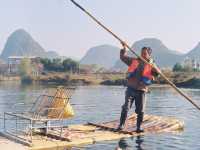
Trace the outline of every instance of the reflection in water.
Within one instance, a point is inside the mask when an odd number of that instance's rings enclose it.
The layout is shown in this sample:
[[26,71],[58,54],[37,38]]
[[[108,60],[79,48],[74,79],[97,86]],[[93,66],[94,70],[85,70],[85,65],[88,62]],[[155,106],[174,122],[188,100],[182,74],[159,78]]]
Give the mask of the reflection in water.
[[[132,146],[129,144],[128,143],[127,139],[123,138],[118,142],[118,145],[115,150],[131,150],[133,146]],[[143,140],[142,136],[137,136],[135,140],[136,146],[135,145],[136,149],[137,150],[144,150],[143,146],[142,145],[143,141],[144,143],[144,138]]]
[[121,141],[118,142],[118,145],[115,150],[127,150],[132,146],[129,146],[126,140],[126,139],[123,138],[119,140]]
[[137,136],[136,139],[135,143],[136,141],[136,146],[137,150],[144,150],[143,146],[142,148],[142,143],[144,142],[144,138],[143,140],[142,136]]

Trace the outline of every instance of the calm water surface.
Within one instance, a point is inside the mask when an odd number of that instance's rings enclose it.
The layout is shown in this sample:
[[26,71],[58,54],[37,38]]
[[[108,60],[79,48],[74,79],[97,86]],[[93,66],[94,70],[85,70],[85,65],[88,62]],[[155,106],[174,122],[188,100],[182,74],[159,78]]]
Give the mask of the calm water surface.
[[[124,150],[178,150],[200,150],[200,111],[196,110],[192,105],[183,98],[176,93],[173,89],[169,88],[162,88],[152,88],[150,93],[147,94],[147,100],[146,113],[150,114],[166,116],[172,116],[184,121],[185,125],[184,131],[178,134],[159,134],[147,135],[138,137],[123,139],[116,141],[98,143],[93,145],[85,146],[84,149],[95,150],[114,150],[118,147]],[[120,118],[121,105],[122,105],[124,101],[124,95],[125,87],[101,86],[82,86],[77,88],[72,98],[71,102],[76,112],[76,116],[72,119],[67,121],[67,123],[72,124],[91,122],[97,122],[108,121]],[[42,93],[44,89],[48,89],[49,87],[42,86],[36,85],[27,86],[21,85],[18,83],[9,82],[5,83],[0,83],[0,113],[13,109],[13,104],[18,103],[29,103],[33,101],[36,97]],[[188,89],[183,89],[183,90],[200,104],[200,90]],[[2,121],[0,118],[0,127],[2,130]],[[132,112],[135,111],[133,107]]]

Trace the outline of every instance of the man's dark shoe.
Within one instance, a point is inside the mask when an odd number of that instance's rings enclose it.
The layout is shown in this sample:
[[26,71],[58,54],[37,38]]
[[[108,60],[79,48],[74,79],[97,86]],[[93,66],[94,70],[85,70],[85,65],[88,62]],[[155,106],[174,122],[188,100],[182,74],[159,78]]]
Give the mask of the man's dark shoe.
[[116,130],[116,131],[120,131],[123,130],[123,126],[121,126],[119,125]]
[[136,133],[140,133],[144,132],[144,130],[140,128],[137,128],[136,131]]

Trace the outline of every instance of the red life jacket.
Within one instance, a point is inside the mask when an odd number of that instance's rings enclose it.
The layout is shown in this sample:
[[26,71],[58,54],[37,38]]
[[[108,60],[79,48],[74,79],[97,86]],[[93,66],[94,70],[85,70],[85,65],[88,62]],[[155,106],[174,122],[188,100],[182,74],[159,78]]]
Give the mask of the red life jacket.
[[[144,84],[149,85],[153,82],[152,81],[154,78],[152,74],[152,66],[148,64],[145,64],[143,71],[140,78],[140,82],[141,80]],[[136,71],[139,65],[139,60],[137,59],[133,59],[131,64],[128,69],[128,77],[127,77],[128,79],[133,78],[137,77],[136,76]]]

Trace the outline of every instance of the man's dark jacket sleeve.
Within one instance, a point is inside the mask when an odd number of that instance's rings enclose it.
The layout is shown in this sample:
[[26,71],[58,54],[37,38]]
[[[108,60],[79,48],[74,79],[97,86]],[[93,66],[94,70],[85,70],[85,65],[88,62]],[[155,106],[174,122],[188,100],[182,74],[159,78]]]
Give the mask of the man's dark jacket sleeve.
[[126,51],[123,49],[121,49],[120,54],[120,58],[126,65],[130,66],[132,62],[132,59],[134,59],[125,55]]

